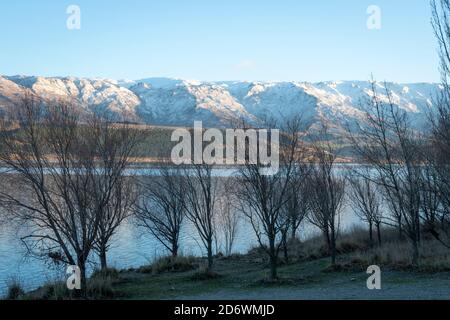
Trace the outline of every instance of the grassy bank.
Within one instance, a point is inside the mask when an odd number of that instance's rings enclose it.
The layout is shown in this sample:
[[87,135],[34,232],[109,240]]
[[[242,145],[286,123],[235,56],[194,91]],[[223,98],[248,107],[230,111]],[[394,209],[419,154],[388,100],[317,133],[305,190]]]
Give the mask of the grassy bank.
[[114,290],[125,299],[296,299],[363,299],[370,298],[372,293],[381,299],[403,299],[426,298],[450,299],[450,272],[445,272],[434,273],[409,270],[400,271],[391,269],[383,269],[382,278],[382,289],[380,293],[367,290],[366,284],[368,276],[365,271],[353,269],[330,270],[328,258],[323,258],[301,263],[297,262],[283,265],[279,268],[280,281],[274,282],[267,281],[268,273],[267,268],[262,268],[260,264],[245,257],[235,257],[226,259],[218,259],[215,266],[215,270],[220,276],[214,279],[198,280],[196,275],[197,271],[191,271],[178,273],[144,274],[133,272],[124,273],[122,277],[123,282],[116,285]]
[[[409,246],[406,240],[399,240],[395,231],[383,230],[384,239],[381,246],[370,244],[367,239],[367,231],[360,229],[355,229],[350,232],[342,235],[338,243],[338,264],[332,269],[325,245],[320,237],[303,242],[294,241],[289,244],[288,261],[280,252],[279,281],[268,281],[269,274],[268,261],[260,248],[254,248],[246,254],[227,257],[220,255],[215,258],[214,274],[204,273],[205,259],[192,257],[163,258],[150,265],[135,269],[117,271],[112,269],[102,273],[97,273],[88,281],[88,294],[90,299],[253,299],[368,299],[376,298],[385,299],[450,299],[450,251],[444,248],[430,238],[424,238],[422,245],[421,267],[413,269],[410,264]],[[12,291],[17,299],[72,299],[63,284],[50,284],[25,295],[15,283]],[[382,270],[382,290],[375,292],[367,289],[366,281],[369,276],[366,272],[368,265],[378,264]]]

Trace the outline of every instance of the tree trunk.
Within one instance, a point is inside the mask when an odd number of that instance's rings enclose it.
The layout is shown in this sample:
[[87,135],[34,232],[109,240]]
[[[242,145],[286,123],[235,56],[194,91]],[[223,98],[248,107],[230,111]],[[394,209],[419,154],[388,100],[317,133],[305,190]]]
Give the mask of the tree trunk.
[[296,230],[295,226],[296,228],[295,222],[292,223],[291,238],[293,242],[296,238]]
[[420,267],[419,266],[419,245],[417,239],[415,239],[411,242],[412,244],[413,255],[412,258],[412,264],[414,268]]
[[275,246],[275,240],[271,237],[269,240],[270,260],[270,279],[272,280],[276,280],[277,278],[277,256]]
[[336,264],[336,250],[335,241],[332,241],[331,254],[331,262],[332,266],[335,266]]
[[276,280],[278,278],[277,273],[277,259],[274,255],[273,258],[271,255],[270,260],[270,279],[272,280]]
[[421,235],[420,228],[421,230],[420,217],[418,212],[416,215],[415,226],[416,224],[416,234],[418,245],[420,245],[422,238],[421,240]]
[[178,245],[175,240],[172,244],[172,248],[171,253],[172,253],[172,257],[175,258],[178,256]]
[[370,245],[372,248],[373,244],[373,223],[371,222],[369,222],[369,239]]
[[100,258],[101,270],[106,270],[108,266],[107,265],[107,260],[106,249],[103,245],[100,250],[99,256]]
[[336,239],[334,230],[331,230],[330,243],[331,262],[332,266],[335,266],[336,264]]
[[210,239],[209,241],[208,239],[207,254],[208,264],[207,271],[210,272],[212,271],[213,265],[213,252],[212,243],[212,239]]
[[87,296],[87,285],[86,270],[85,259],[82,257],[78,257],[77,261],[77,265],[80,270],[80,279],[81,289],[76,291],[75,293],[76,297],[82,298],[86,298]]
[[323,235],[324,233],[324,238],[326,242],[327,247],[330,249],[331,247],[331,242],[329,232],[328,230],[324,230]]
[[377,228],[377,232],[378,244],[380,246],[382,245],[381,234],[381,232],[380,223],[377,223],[376,228]]
[[399,240],[402,240],[403,238],[403,231],[401,219],[400,217],[398,220],[398,230]]
[[283,246],[284,258],[287,264],[288,260],[289,261],[287,240],[287,236],[284,236],[283,239]]

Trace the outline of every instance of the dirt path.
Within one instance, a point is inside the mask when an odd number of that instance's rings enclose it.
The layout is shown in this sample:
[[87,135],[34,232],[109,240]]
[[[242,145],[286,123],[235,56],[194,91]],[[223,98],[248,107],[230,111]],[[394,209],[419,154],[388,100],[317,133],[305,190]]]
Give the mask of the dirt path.
[[295,287],[273,288],[264,288],[247,291],[221,290],[211,293],[179,297],[180,299],[205,300],[274,300],[278,299],[287,300],[324,300],[329,299],[346,300],[361,299],[365,300],[380,299],[396,300],[439,299],[450,300],[450,276],[442,277],[442,275],[438,277],[429,276],[429,278],[420,276],[414,280],[414,275],[391,274],[386,276],[385,281],[382,281],[382,290],[368,290],[364,279],[338,279],[330,283],[304,288]]

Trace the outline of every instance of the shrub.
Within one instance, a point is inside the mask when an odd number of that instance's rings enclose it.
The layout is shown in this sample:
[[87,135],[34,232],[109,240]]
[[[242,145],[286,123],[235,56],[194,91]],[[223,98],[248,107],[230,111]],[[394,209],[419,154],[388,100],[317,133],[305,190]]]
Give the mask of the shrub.
[[[342,265],[346,268],[361,270],[365,270],[370,265],[376,264],[377,265],[387,267],[394,270],[408,270],[412,269],[412,260],[411,245],[406,241],[387,242],[380,247],[375,247],[371,249],[363,250],[358,251],[352,254],[351,259]],[[434,240],[426,240],[422,242],[420,250],[420,266],[418,271],[429,272],[450,271],[450,252],[443,246]]]
[[113,280],[110,278],[103,278],[97,276],[97,277],[89,279],[87,283],[87,297],[90,299],[111,299],[116,296],[115,292],[113,288]]
[[24,294],[25,293],[21,285],[17,280],[13,280],[12,282],[8,284],[8,289],[6,299],[9,300],[17,300],[21,298]]
[[[375,232],[373,233],[374,240],[373,247],[369,241],[368,230],[362,227],[356,226],[341,234],[339,238],[337,239],[336,248],[339,254],[358,254],[365,251],[377,250],[378,247]],[[302,245],[298,246],[297,254],[300,258],[308,260],[313,260],[329,256],[329,251],[322,235],[317,235],[303,242]],[[383,247],[389,243],[394,243],[398,242],[398,235],[397,230],[390,228],[384,228],[381,230]]]
[[[87,280],[86,289],[86,296],[81,299],[110,299],[115,298],[116,294],[113,288],[114,283],[119,276],[118,270],[113,269],[103,270],[103,272],[97,271],[93,273],[92,277]],[[79,299],[80,297],[76,291],[72,291],[68,289],[65,282],[61,281],[62,282],[56,282],[48,283],[36,290],[27,294],[24,298],[32,300],[64,300]]]
[[29,293],[25,297],[25,299],[38,300],[65,300],[72,299],[72,292],[68,290],[64,282],[54,282],[52,283],[48,283],[37,289]]
[[152,265],[148,266],[144,266],[138,269],[138,272],[145,273],[150,273],[157,274],[165,272],[183,272],[196,269],[199,267],[198,259],[194,257],[190,256],[186,257],[181,256],[173,257],[163,257],[156,260]]

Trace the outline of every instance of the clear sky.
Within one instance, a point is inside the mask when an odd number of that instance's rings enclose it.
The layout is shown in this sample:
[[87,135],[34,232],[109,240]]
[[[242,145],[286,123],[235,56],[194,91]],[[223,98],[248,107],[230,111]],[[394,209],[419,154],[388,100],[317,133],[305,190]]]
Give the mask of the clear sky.
[[[117,79],[139,79],[149,77],[173,77],[202,80],[287,80],[309,81],[340,80],[368,80],[372,72],[377,80],[404,82],[439,81],[437,49],[430,22],[429,0],[214,0],[16,0],[0,2],[0,74],[7,75],[23,74],[27,75],[101,77]],[[67,8],[72,3],[81,8],[81,30],[70,30],[66,28]],[[381,30],[368,30],[366,23],[369,16],[366,12],[369,5],[377,5],[381,10]]]

